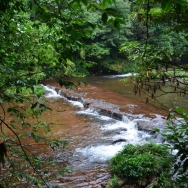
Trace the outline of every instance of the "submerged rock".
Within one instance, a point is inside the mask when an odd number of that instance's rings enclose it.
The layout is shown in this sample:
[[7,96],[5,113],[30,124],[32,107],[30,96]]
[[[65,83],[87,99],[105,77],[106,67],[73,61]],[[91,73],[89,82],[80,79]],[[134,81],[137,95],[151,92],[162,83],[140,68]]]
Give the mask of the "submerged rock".
[[149,132],[149,133],[154,134],[156,132],[155,129],[163,129],[165,127],[164,123],[162,124],[158,124],[158,121],[157,123],[153,120],[138,120],[137,122],[138,130]]
[[112,144],[115,144],[121,142],[126,142],[128,140],[124,139],[120,139],[113,141]]

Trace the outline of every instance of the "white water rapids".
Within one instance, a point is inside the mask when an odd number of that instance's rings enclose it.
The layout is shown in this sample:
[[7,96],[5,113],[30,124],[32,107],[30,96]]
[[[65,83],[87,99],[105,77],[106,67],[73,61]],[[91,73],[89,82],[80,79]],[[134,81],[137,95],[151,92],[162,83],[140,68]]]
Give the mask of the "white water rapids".
[[[94,143],[90,144],[85,147],[81,147],[77,148],[74,152],[74,156],[77,157],[83,156],[87,161],[92,162],[103,162],[107,161],[112,157],[119,151],[122,149],[125,144],[142,144],[151,141],[159,143],[162,141],[160,136],[153,137],[151,133],[143,131],[138,130],[137,121],[141,119],[147,122],[151,120],[151,119],[143,117],[143,115],[138,116],[132,120],[130,120],[125,116],[123,116],[123,120],[119,121],[109,117],[100,115],[98,112],[91,108],[85,108],[81,102],[68,100],[70,104],[76,106],[78,110],[77,111],[77,115],[89,117],[93,121],[97,122],[95,126],[99,126],[102,133],[102,137]],[[43,86],[46,91],[46,98],[62,98],[67,99],[63,97],[58,93],[56,92],[54,87],[48,86]],[[160,116],[157,116],[156,125],[161,118]]]

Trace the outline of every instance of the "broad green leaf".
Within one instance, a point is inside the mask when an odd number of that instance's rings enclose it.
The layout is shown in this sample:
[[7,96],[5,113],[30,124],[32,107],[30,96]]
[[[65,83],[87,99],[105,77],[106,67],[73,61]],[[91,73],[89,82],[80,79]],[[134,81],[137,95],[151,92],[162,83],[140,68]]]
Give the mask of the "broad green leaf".
[[188,159],[186,159],[183,164],[183,172],[186,172],[188,168]]
[[162,9],[167,12],[171,9],[173,5],[173,1],[171,0],[162,0],[161,5]]
[[111,18],[109,20],[108,18],[107,24],[112,24],[113,26],[114,20],[115,19]]
[[118,21],[116,20],[114,20],[114,26],[119,32],[120,30],[120,25]]
[[125,24],[125,21],[122,19],[116,18],[115,20],[121,24]]
[[188,7],[188,1],[186,0],[177,0],[176,4],[177,3],[183,5],[187,5]]
[[35,102],[31,107],[31,109],[33,109],[37,106],[38,102]]
[[103,13],[101,18],[104,24],[106,24],[106,23],[108,19],[108,14],[105,12]]
[[112,0],[102,0],[102,6],[103,8],[107,7],[107,6],[112,4]]
[[116,11],[116,9],[112,8],[106,8],[105,11],[109,13],[115,13]]
[[39,111],[42,112],[46,110],[52,110],[50,108],[43,104],[40,104],[39,107]]

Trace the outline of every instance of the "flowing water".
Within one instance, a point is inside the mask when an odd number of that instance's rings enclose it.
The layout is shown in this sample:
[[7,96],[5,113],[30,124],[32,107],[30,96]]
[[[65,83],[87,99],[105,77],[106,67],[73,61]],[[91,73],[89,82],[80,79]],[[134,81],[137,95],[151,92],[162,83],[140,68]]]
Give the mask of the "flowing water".
[[59,178],[57,182],[53,183],[62,187],[67,184],[70,187],[102,187],[106,186],[107,182],[111,175],[109,171],[108,163],[110,158],[114,156],[119,151],[127,144],[142,144],[150,141],[160,143],[165,141],[161,135],[153,131],[153,128],[164,128],[165,124],[165,112],[151,105],[146,105],[145,103],[135,100],[131,93],[132,93],[132,85],[121,83],[117,77],[124,77],[129,75],[123,75],[119,76],[106,76],[86,78],[89,85],[85,87],[81,86],[76,90],[65,90],[64,88],[60,88],[54,81],[49,81],[45,83],[50,85],[42,85],[45,87],[49,105],[50,105],[56,110],[47,116],[54,122],[52,129],[54,133],[54,137],[60,139],[67,140],[69,144],[65,150],[59,149],[53,155],[54,159],[59,162],[71,166],[73,174]]
[[[99,76],[90,76],[90,77],[71,79],[74,81],[80,81],[96,85],[102,87],[120,94],[122,96],[132,98],[132,99],[141,101],[145,102],[147,97],[143,94],[140,95],[142,96],[134,95],[133,90],[134,82],[130,79],[125,79],[133,74],[129,73],[126,73],[128,74],[117,75]],[[172,92],[165,95],[165,94],[160,97],[157,97],[161,104],[162,104],[170,109],[170,108],[174,108],[178,105],[180,107],[188,109],[188,97],[181,97],[175,93],[173,93],[175,84],[166,82],[166,86],[160,88],[166,92]],[[154,105],[158,105],[158,107],[162,107],[153,101],[150,102],[154,104]],[[162,94],[159,90],[156,96],[160,96]]]

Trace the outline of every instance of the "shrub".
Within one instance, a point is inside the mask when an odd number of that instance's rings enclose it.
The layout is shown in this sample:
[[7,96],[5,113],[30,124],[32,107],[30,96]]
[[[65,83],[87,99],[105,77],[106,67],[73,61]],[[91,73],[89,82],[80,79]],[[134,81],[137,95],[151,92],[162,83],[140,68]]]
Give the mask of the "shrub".
[[[188,113],[184,110],[178,107],[177,107],[175,111],[170,113],[170,116],[168,122],[167,121],[168,127],[167,125],[166,131],[163,135],[171,145],[168,146],[173,150],[177,151],[177,152],[174,157],[175,157],[175,161],[172,165],[172,168],[170,172],[171,175],[169,179],[173,184],[172,185],[176,183],[177,184],[179,185],[178,188],[183,188],[188,187]],[[182,118],[174,118],[178,116],[177,115]],[[160,180],[160,184],[162,182],[161,178]],[[174,179],[173,180],[173,181],[170,180]]]
[[121,184],[118,180],[118,178],[115,174],[114,177],[110,179],[106,188],[116,188],[121,187]]
[[154,177],[158,177],[162,171],[170,170],[169,169],[173,161],[173,156],[169,153],[168,148],[164,145],[159,145],[152,143],[147,143],[147,144],[135,146],[131,144],[126,145],[125,148],[114,157],[110,160],[110,165],[112,170],[115,174],[116,175],[122,179],[128,184],[133,184],[138,185],[143,184],[144,181],[145,183],[146,184],[150,184],[152,180]]
[[164,173],[162,172],[158,178],[148,186],[146,187],[149,188],[185,188],[185,187],[180,185],[179,182],[178,182],[172,178],[172,173],[170,172],[164,172]]

